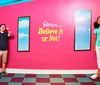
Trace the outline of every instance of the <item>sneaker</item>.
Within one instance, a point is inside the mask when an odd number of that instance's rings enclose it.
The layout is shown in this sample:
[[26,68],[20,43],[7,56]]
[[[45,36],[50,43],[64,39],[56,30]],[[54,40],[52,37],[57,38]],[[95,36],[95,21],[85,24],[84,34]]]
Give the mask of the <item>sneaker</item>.
[[95,79],[99,77],[100,76],[95,74],[90,77],[91,79]]
[[3,72],[0,74],[4,75],[7,75],[7,72]]

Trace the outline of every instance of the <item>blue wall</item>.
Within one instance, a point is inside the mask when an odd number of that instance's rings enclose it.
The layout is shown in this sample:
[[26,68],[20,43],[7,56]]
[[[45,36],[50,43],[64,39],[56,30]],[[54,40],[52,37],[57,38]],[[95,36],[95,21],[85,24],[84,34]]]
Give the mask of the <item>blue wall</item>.
[[14,4],[19,4],[20,3],[34,1],[32,0],[0,0],[0,6],[6,6]]

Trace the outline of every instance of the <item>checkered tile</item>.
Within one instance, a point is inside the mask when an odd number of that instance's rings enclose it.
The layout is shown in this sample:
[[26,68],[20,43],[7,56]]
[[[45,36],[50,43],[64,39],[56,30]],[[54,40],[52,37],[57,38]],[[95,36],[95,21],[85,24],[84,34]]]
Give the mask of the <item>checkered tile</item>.
[[38,75],[34,74],[9,74],[5,76],[0,76],[0,85],[100,85],[100,78],[98,78],[94,80],[90,79],[90,76],[93,74],[85,74],[87,75],[83,74],[61,74],[63,75],[59,74],[55,74],[57,75],[51,74],[50,75],[44,74],[36,74]]

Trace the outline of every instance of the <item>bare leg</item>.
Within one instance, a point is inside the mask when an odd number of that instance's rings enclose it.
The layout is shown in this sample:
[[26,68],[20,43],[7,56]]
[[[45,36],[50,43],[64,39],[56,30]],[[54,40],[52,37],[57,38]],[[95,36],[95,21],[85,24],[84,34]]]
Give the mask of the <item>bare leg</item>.
[[6,72],[6,63],[2,63],[2,72]]
[[3,51],[2,60],[2,72],[5,73],[6,72],[6,68],[7,56],[7,51]]
[[100,68],[98,68],[97,75],[100,75]]
[[7,75],[6,68],[6,63],[3,62],[2,65],[2,75]]

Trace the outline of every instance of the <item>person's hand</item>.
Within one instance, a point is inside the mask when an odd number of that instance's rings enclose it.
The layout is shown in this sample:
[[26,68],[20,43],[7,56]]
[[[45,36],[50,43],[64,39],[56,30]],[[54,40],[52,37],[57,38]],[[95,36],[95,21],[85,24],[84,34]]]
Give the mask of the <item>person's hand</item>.
[[9,31],[9,27],[7,27],[6,30]]

